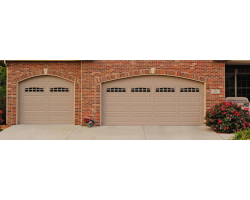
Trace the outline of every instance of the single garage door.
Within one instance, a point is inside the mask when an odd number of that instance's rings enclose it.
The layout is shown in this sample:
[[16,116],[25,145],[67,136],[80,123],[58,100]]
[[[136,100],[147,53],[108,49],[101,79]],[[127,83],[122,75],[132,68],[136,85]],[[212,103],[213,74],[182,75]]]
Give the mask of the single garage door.
[[18,108],[19,106],[18,123],[21,124],[73,124],[74,116],[74,84],[71,82],[64,79],[52,76],[47,76],[43,75],[45,76],[41,76],[28,79],[19,83],[19,91]]
[[102,88],[102,125],[200,125],[204,124],[204,85],[203,83],[181,78],[165,76],[161,76],[144,76],[128,78],[103,83]]

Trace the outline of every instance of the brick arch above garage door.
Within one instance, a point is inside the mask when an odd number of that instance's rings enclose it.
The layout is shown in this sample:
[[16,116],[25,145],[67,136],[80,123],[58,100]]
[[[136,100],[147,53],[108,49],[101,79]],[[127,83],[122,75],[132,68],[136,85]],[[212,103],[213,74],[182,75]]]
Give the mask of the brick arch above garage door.
[[102,84],[102,125],[202,125],[204,122],[205,104],[204,106],[205,96],[204,83],[200,82],[172,76],[160,76],[151,75],[147,76],[142,76],[126,78],[118,80],[106,82]]
[[79,78],[77,78],[74,76],[69,75],[69,73],[67,72],[61,72],[57,70],[48,70],[46,74],[44,70],[35,70],[37,71],[27,72],[26,73],[19,76],[14,79],[14,82],[20,82],[29,78],[30,78],[43,75],[48,75],[55,76],[61,78],[63,78],[76,83],[76,84],[80,84],[81,83]]
[[147,69],[143,69],[141,70],[135,70],[128,72],[116,73],[111,75],[99,77],[97,76],[95,80],[97,82],[104,82],[121,79],[124,78],[139,76],[148,75],[161,75],[178,77],[192,80],[202,82],[211,82],[211,79],[207,76],[199,76],[193,73],[189,73],[175,70],[157,70],[157,68],[153,74],[152,74],[151,70]]

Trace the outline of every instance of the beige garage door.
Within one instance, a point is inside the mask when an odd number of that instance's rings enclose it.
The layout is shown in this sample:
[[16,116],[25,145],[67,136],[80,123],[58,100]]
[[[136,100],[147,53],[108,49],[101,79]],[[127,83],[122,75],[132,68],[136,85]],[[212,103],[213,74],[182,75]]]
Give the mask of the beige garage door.
[[18,109],[19,107],[18,122],[20,124],[74,124],[74,84],[71,82],[64,79],[52,76],[40,76],[28,79],[19,83],[19,90]]
[[202,125],[204,122],[204,84],[199,82],[175,77],[163,76],[142,76],[136,77],[128,78],[107,82],[102,85],[102,125]]

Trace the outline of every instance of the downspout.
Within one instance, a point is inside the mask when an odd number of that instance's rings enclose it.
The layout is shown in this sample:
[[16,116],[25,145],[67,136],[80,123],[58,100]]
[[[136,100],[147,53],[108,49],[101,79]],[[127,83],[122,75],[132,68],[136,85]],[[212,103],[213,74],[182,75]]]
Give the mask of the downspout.
[[239,96],[237,94],[237,78],[238,68],[233,69],[235,70],[235,97]]

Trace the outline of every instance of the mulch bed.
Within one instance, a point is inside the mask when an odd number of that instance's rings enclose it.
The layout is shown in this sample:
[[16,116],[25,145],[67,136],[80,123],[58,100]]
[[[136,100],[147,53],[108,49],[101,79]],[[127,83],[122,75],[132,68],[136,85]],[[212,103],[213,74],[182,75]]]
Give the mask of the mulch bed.
[[0,125],[0,129],[4,130],[8,128],[9,127],[11,126],[9,125]]

